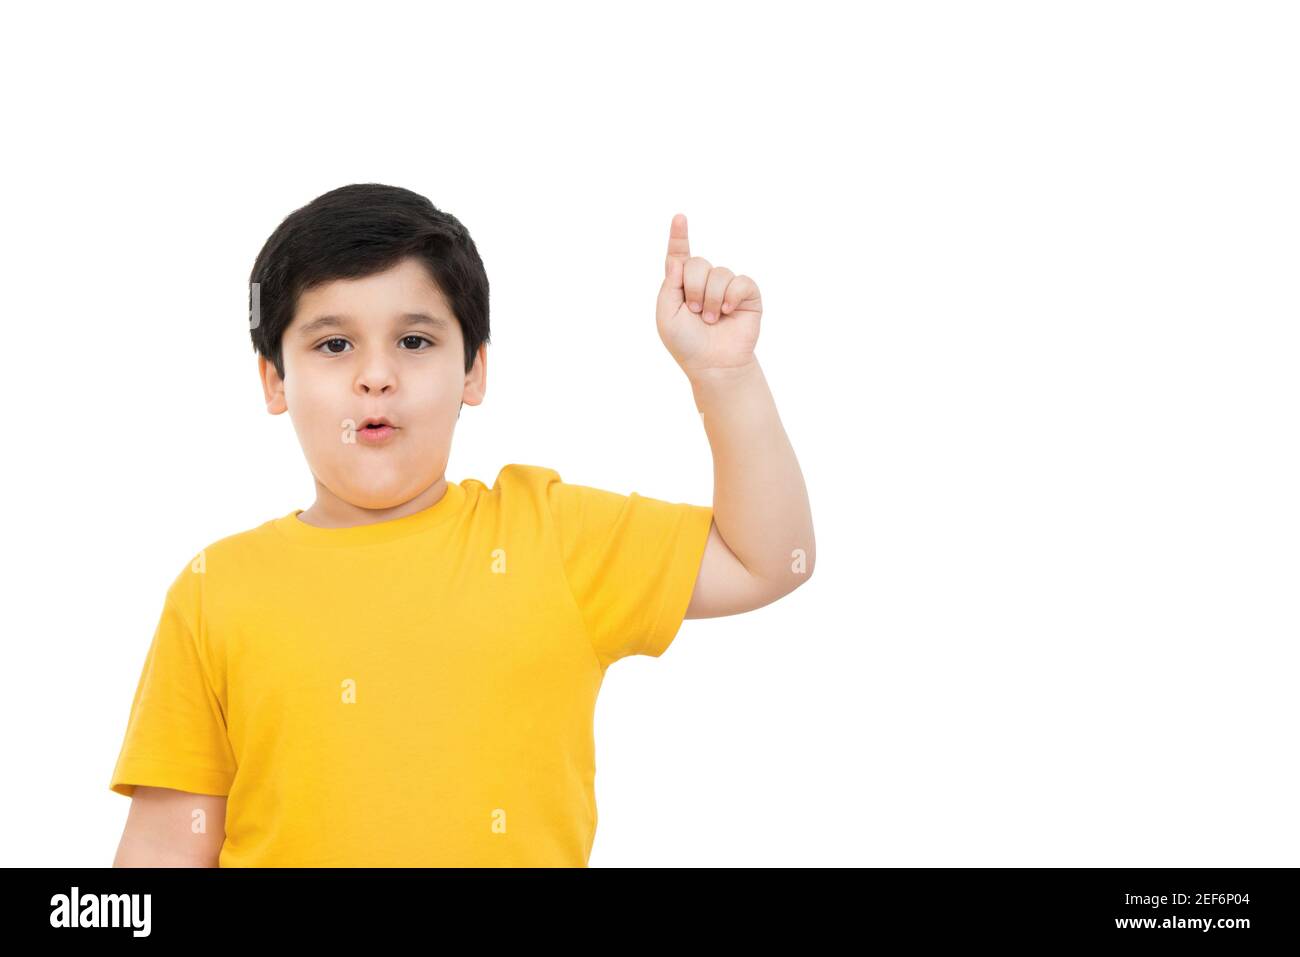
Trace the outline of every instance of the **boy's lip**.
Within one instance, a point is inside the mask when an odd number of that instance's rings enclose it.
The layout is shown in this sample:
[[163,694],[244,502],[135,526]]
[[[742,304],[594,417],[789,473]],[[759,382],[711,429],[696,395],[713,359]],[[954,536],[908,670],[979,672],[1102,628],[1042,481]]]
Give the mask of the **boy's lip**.
[[371,425],[382,425],[397,428],[393,423],[385,417],[370,417],[363,420],[357,428],[364,429]]
[[382,445],[394,438],[398,429],[390,425],[380,423],[379,427],[373,428],[358,428],[355,433],[357,439],[362,443],[368,445]]

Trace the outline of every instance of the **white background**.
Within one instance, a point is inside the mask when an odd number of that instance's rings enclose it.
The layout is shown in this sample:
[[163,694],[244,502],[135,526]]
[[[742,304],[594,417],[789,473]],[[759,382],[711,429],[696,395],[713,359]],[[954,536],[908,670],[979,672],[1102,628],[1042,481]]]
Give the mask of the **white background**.
[[684,4],[228,4],[193,13],[158,3],[11,10],[0,60],[6,94],[3,255],[8,335],[3,722],[8,786],[0,790],[3,865],[109,865],[129,804],[107,789],[141,667],[171,578],[205,544],[312,503],[313,484],[287,416],[266,414],[247,328],[247,277],[261,244],[288,212],[343,183],[376,181],[414,188],[471,228],[493,289],[487,402],[461,414],[447,477],[488,482],[509,462],[553,466],[567,481],[706,505],[712,498],[711,454],[687,382],[656,336],[654,310],[671,215],[688,215],[693,253],[756,279],[766,308],[757,352],[810,489],[818,549],[817,575],[788,598],[742,617],[687,621],[663,658],[627,658],[609,671],[597,709],[599,827],[590,865],[877,865],[1294,866],[1300,863],[1296,753],[1300,463],[1297,438],[1300,33],[1293,6],[1258,3]]

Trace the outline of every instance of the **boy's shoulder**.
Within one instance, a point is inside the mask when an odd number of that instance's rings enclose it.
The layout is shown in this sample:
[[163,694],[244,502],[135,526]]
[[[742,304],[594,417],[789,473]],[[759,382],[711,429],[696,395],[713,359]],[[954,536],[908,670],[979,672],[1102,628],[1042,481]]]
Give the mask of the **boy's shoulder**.
[[636,493],[629,494],[590,484],[566,482],[555,468],[530,463],[510,463],[501,468],[491,489],[476,479],[465,479],[459,484],[472,494],[496,497],[501,507],[509,511],[536,510],[550,517],[573,513],[585,515],[601,510],[620,509],[630,500],[644,499]]
[[491,487],[478,479],[465,478],[458,483],[471,498],[491,500],[494,507],[513,513],[524,511],[549,511],[548,505],[554,501],[558,490],[571,488],[554,468],[530,463],[510,463],[501,467]]
[[[602,495],[624,495],[609,489],[584,483],[574,483],[566,481],[555,468],[535,464],[511,463],[502,467],[492,487],[493,490],[528,490],[536,493],[547,492],[553,495],[562,492],[577,495],[584,493],[594,493]],[[461,484],[473,483],[486,489],[485,484],[473,479],[465,479]]]
[[268,519],[259,525],[226,535],[211,541],[190,555],[178,570],[170,587],[171,591],[195,583],[196,576],[203,576],[213,569],[246,568],[258,558],[265,557],[279,546],[279,541],[273,530],[273,524],[279,519]]
[[[554,468],[534,464],[510,463],[501,467],[491,488],[495,490],[500,489],[544,489],[548,483],[562,480]],[[465,485],[472,484],[487,488],[486,484],[474,478],[465,478],[460,484]]]

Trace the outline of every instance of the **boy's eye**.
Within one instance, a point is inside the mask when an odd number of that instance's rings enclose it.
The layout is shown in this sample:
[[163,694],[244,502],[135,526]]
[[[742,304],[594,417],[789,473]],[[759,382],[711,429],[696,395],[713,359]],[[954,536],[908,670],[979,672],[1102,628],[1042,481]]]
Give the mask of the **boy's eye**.
[[[342,350],[337,350],[326,348],[332,343],[342,343],[347,346],[347,340],[336,337],[324,341],[315,347],[315,351],[321,351],[324,347],[324,351],[328,354],[333,355],[341,354]],[[406,342],[426,343],[431,348],[436,344],[432,341],[422,336],[414,335],[409,335],[404,337],[399,341]],[[412,346],[409,351],[428,351],[419,348],[418,346]]]

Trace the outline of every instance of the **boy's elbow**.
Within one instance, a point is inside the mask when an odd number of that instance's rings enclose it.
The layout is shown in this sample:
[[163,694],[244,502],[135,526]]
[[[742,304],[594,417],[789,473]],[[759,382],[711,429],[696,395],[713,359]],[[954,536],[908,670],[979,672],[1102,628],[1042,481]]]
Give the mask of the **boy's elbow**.
[[811,578],[816,564],[816,551],[814,547],[805,550],[801,549],[795,551],[795,559],[791,567],[793,584],[790,590],[794,590]]
[[811,578],[814,565],[813,557],[809,555],[806,562],[796,563],[791,569],[789,574],[782,576],[780,580],[767,579],[768,590],[756,607],[761,607],[779,600],[795,592]]

